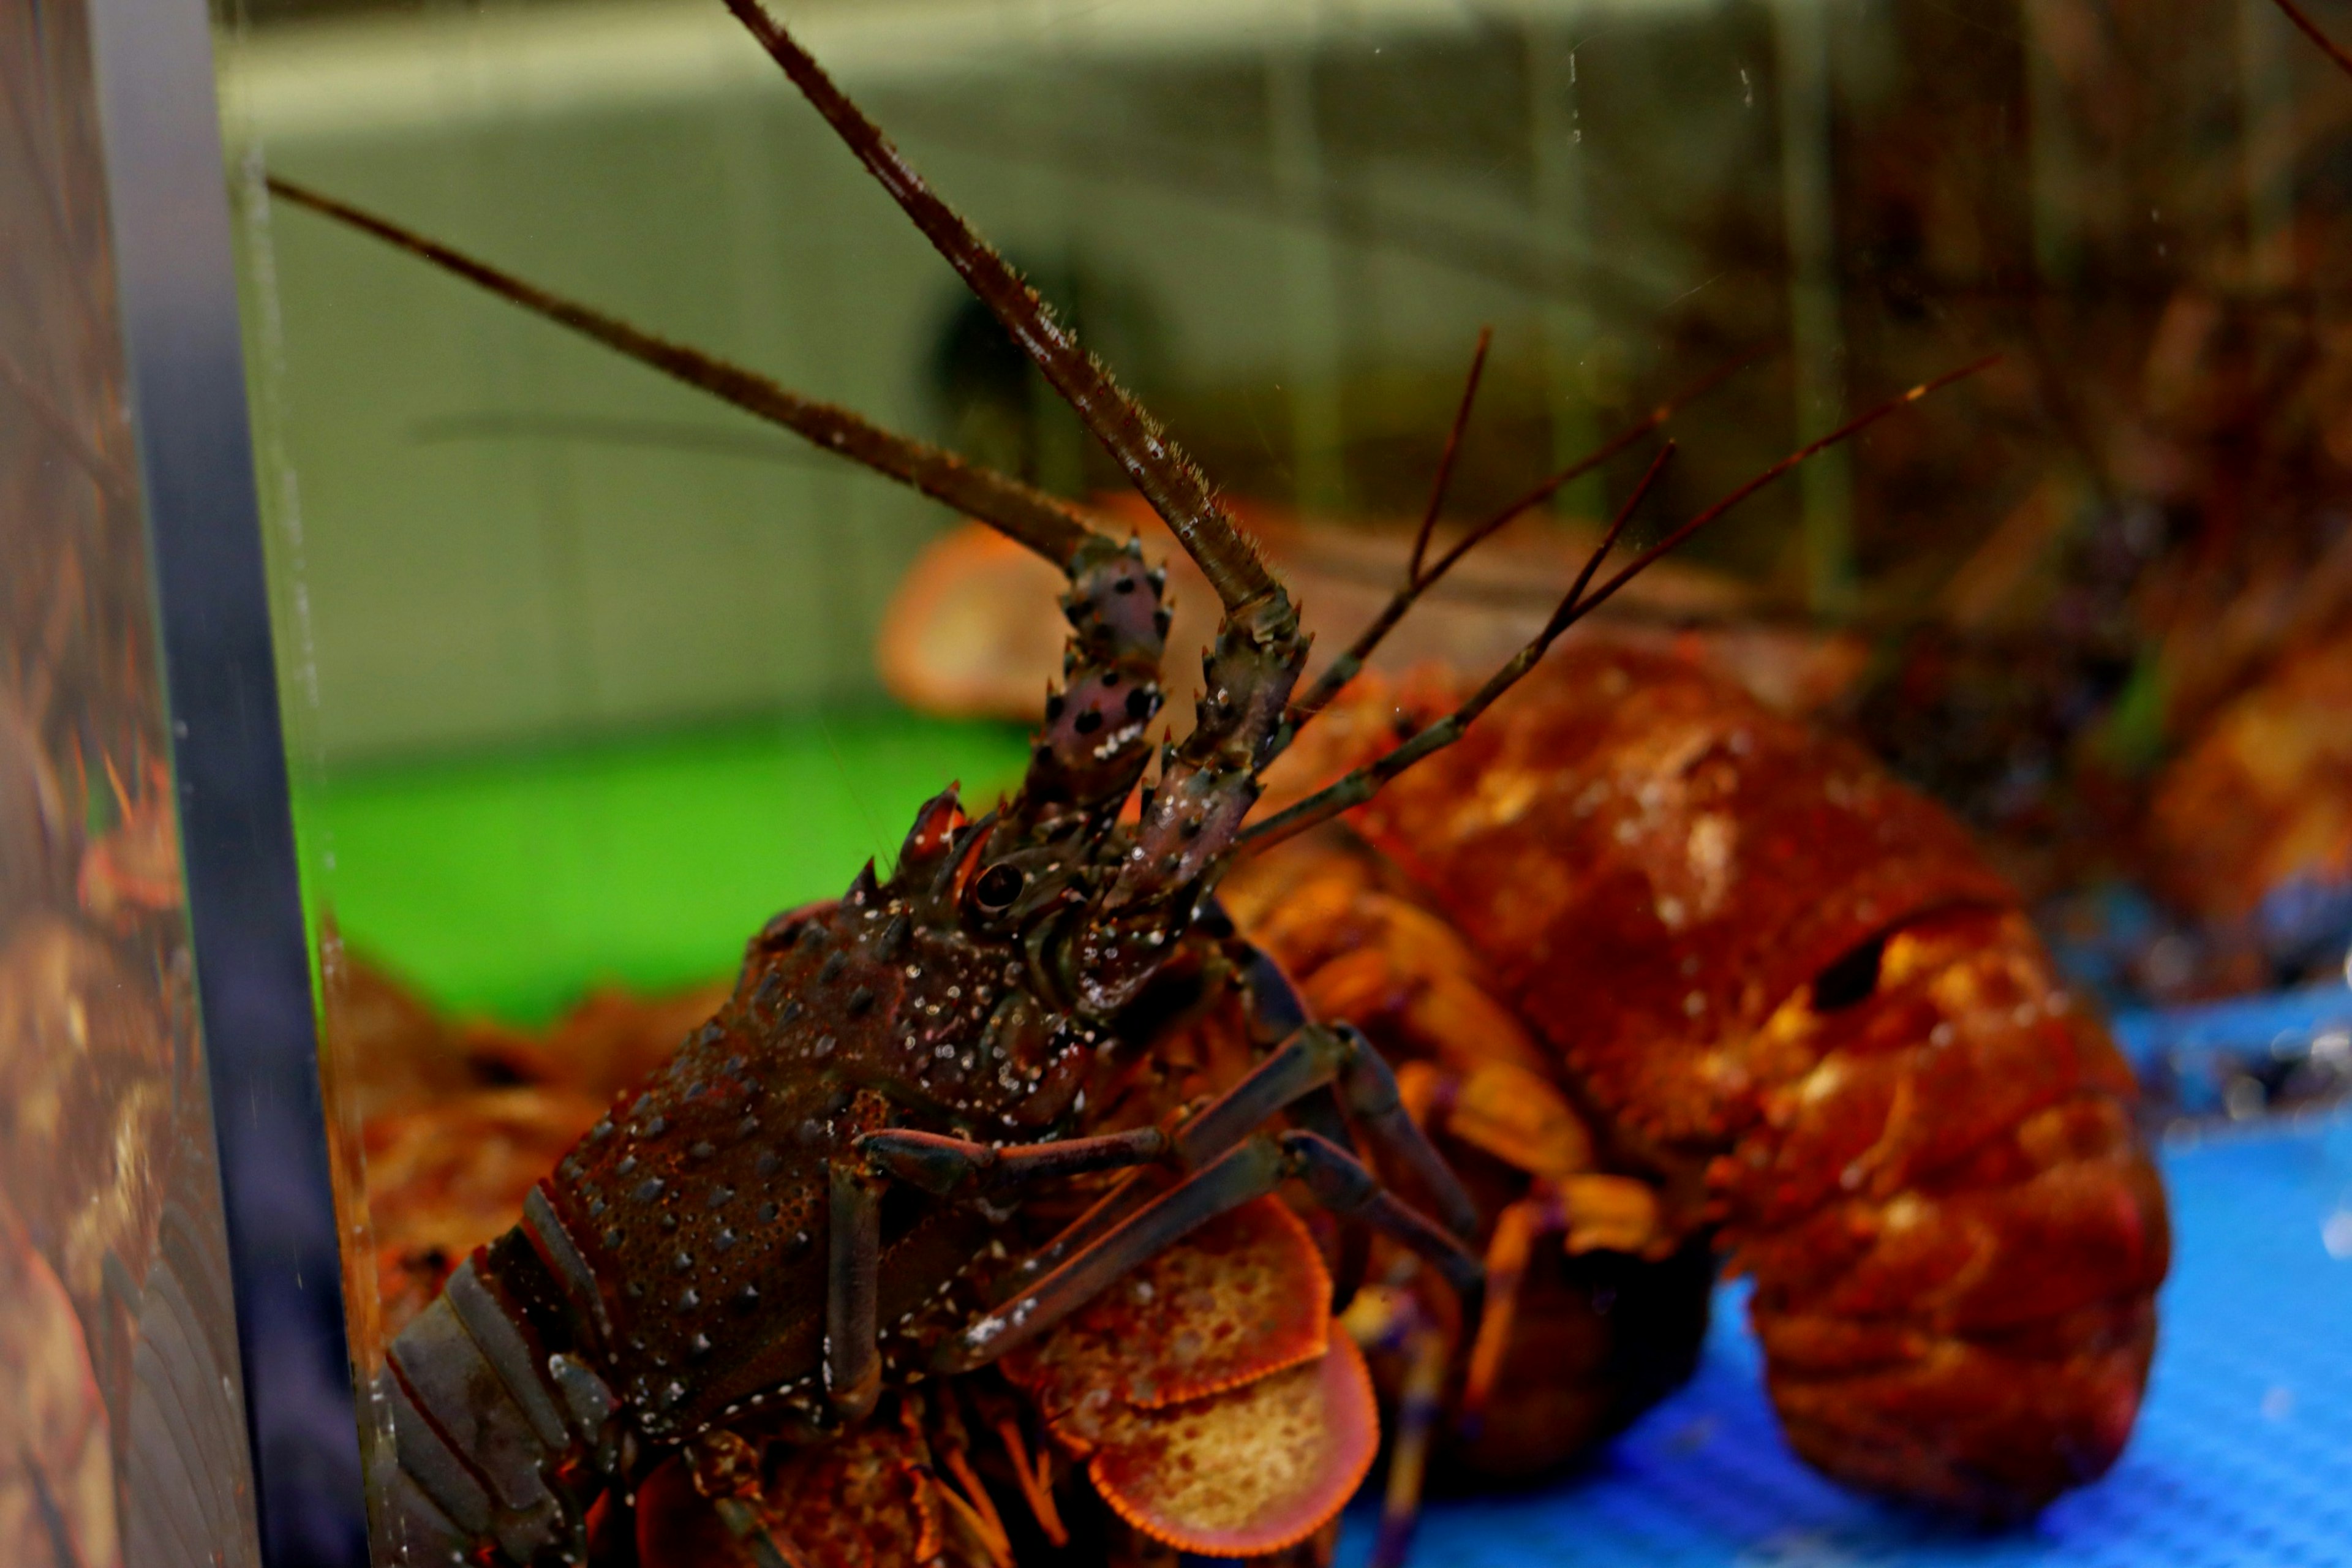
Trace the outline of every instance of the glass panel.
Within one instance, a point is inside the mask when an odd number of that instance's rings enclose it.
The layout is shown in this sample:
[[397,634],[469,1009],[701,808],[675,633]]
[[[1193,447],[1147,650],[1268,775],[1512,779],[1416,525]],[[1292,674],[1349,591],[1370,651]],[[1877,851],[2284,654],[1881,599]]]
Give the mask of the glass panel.
[[[1525,513],[1425,597],[1373,669],[1419,702],[1420,668],[1494,668],[1543,626],[1612,517],[1643,544],[1832,434],[1842,437],[1638,581],[1570,645],[1628,651],[1627,723],[1672,728],[1680,680],[1801,741],[1805,802],[1909,802],[1903,843],[1819,888],[1768,877],[1727,896],[1717,873],[1793,839],[1814,858],[1864,842],[1815,820],[1783,833],[1757,784],[1627,875],[1626,921],[1656,919],[1646,946],[1614,928],[1496,934],[1459,908],[1440,910],[1461,963],[1552,1052],[1559,1117],[1573,1104],[1635,1129],[1594,1145],[1675,1200],[1739,1163],[1779,1169],[1725,1127],[1783,1129],[1793,1060],[1722,1065],[1872,1017],[1956,907],[2019,918],[1961,941],[1954,966],[2016,962],[2063,1000],[2046,1013],[1967,989],[1994,1035],[2103,1008],[2150,1091],[2088,1088],[2138,1228],[2082,1429],[1972,1440],[2088,1483],[2137,1413],[2163,1225],[2135,1117],[2151,1130],[2332,1103],[2352,1081],[2352,445],[2327,412],[2341,383],[2345,83],[2272,1],[2114,15],[2086,0],[811,0],[790,20],[911,161],[1021,267],[1223,487],[1318,637],[1310,670],[1386,602],[1437,476],[1445,538],[1517,505]],[[245,0],[220,25],[306,891],[340,1089],[335,1107],[366,1201],[347,1213],[357,1360],[369,1378],[474,1247],[509,1233],[525,1193],[728,994],[746,942],[781,910],[839,896],[868,856],[887,873],[918,801],[959,776],[982,804],[1012,787],[1045,691],[1064,676],[1053,573],[935,505],[265,190],[264,173],[373,211],[539,285],[1100,510],[1157,557],[1177,552],[1083,429],[721,6],[681,0]],[[1615,1234],[1557,1285],[1559,1366],[1599,1368],[1512,1454],[1479,1449],[1486,1479],[1601,1442],[1699,1366],[1670,1440],[1654,1422],[1618,1474],[1562,1498],[1561,1532],[1624,1500],[1698,1562],[1803,1552],[1820,1535],[1853,1556],[1942,1550],[1855,1494],[1916,1495],[1914,1454],[1874,1470],[1856,1404],[1814,1413],[1778,1343],[1709,1293],[1718,1214]],[[1738,755],[1646,732],[1561,742],[1562,756],[1517,792],[1467,779],[1455,798],[1500,820],[1539,812],[1607,744],[1594,784],[1647,806]],[[1685,1042],[1706,1059],[1643,1091],[1730,1110],[1612,1100],[1603,1072],[1562,1041],[1667,952],[1674,1004],[1640,1038]],[[1763,1501],[1698,1524],[1640,1501],[1664,1467],[1733,1432]],[[1944,1110],[1941,1090],[1906,1082],[1835,1162],[1821,1154],[1822,1203],[1874,1181]],[[2164,1465],[2192,1463],[2151,1404],[2115,1491],[2070,1492],[2049,1540],[2138,1516]],[[1182,731],[1214,599],[1178,563],[1168,711]],[[2182,1380],[2222,1373],[2233,1331],[2189,1310],[2166,1321]],[[2315,1320],[2319,1177],[2278,1198]],[[1450,1539],[1464,1561],[1505,1561],[1511,1521],[1473,1511]],[[2209,1224],[2242,1174],[2164,1156]],[[1393,849],[1398,899],[1444,905],[1437,869]],[[662,1453],[657,1403],[668,1375],[623,1391]],[[1543,975],[1591,969],[1571,1004],[1530,1001]],[[1469,420],[1451,434],[1482,329],[1493,329]],[[1685,938],[1690,910],[1727,908],[1719,948]],[[680,1300],[658,1277],[612,1275],[606,1289]],[[2223,1283],[2259,1268],[2217,1242]]]
[[176,821],[172,751],[113,260],[88,15],[70,1],[0,10],[0,1560],[37,1568],[258,1562],[237,1331]]

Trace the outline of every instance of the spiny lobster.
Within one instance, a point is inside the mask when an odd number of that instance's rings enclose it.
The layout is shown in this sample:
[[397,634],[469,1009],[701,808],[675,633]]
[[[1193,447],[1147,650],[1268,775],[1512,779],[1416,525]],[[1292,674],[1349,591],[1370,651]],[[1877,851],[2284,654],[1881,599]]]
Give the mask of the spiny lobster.
[[[753,941],[730,1001],[531,1189],[520,1224],[471,1256],[393,1342],[373,1394],[389,1410],[399,1459],[388,1505],[408,1542],[457,1561],[580,1562],[632,1508],[638,1539],[773,1567],[941,1555],[945,1539],[921,1509],[885,1542],[841,1525],[923,1465],[921,1384],[996,1364],[1035,1403],[1116,1510],[1148,1536],[1232,1557],[1285,1549],[1327,1521],[1367,1465],[1265,1452],[1242,1461],[1314,1492],[1237,1510],[1166,1468],[1184,1449],[1187,1405],[1293,1364],[1309,1369],[1254,1434],[1314,1442],[1364,1383],[1344,1337],[1323,1338],[1330,1285],[1316,1261],[1285,1268],[1304,1233],[1269,1196],[1286,1184],[1430,1264],[1473,1316],[1482,1286],[1469,1198],[1406,1111],[1387,1066],[1356,1030],[1309,1020],[1278,968],[1236,936],[1213,891],[1235,857],[1356,805],[1409,764],[1450,744],[1578,618],[1756,485],[1689,521],[1595,587],[1614,529],[1538,635],[1480,689],[1399,749],[1273,820],[1245,828],[1260,775],[1396,618],[1377,622],[1317,691],[1293,700],[1307,647],[1295,607],[1174,442],[1114,382],[756,0],[728,0],[733,12],[1068,401],[1200,567],[1223,607],[1191,733],[1157,748],[1164,576],[1063,502],[540,289],[337,200],[272,177],[277,195],[357,227],[992,524],[1064,571],[1071,642],[1024,780],[1001,808],[968,818],[952,787],[922,808],[887,879],[868,865],[842,900],[779,915]],[[1127,1082],[1171,1021],[1236,1006],[1252,1064],[1216,1092],[1108,1131],[1089,1093]],[[1154,1290],[1192,1271],[1257,1302],[1253,1336],[1288,1347],[1272,1360],[1244,1343],[1174,1353]],[[1032,1234],[1058,1193],[1116,1173],[1098,1200],[1057,1232]],[[1394,1194],[1356,1154],[1356,1134],[1437,1218]],[[984,1524],[985,1500],[969,1487],[949,1511]]]

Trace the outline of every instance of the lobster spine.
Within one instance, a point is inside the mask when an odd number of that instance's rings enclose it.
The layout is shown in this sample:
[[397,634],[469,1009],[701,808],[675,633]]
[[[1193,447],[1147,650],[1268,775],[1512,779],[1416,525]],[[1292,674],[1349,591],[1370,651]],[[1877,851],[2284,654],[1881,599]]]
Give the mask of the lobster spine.
[[586,1557],[586,1501],[615,1467],[618,1401],[602,1377],[573,1354],[545,1352],[540,1333],[497,1268],[497,1255],[527,1252],[526,1226],[519,1226],[462,1263],[436,1299],[392,1342],[375,1391],[392,1413],[397,1465],[388,1506],[408,1551],[421,1561],[480,1562],[488,1553],[516,1564],[549,1560],[577,1563]]

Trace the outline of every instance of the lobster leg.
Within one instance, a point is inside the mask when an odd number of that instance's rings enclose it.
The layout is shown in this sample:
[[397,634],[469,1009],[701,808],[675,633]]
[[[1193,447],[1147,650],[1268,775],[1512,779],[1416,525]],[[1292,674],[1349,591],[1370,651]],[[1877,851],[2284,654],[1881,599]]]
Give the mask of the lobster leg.
[[[1307,1025],[1174,1133],[1174,1154],[1184,1168],[1197,1172],[1234,1148],[1255,1129],[1286,1108],[1312,1112],[1316,1100],[1333,1088],[1380,1150],[1405,1165],[1437,1200],[1447,1228],[1458,1237],[1475,1234],[1475,1206],[1402,1105],[1393,1075],[1374,1047],[1358,1031],[1343,1026]],[[1134,1216],[1154,1196],[1148,1184],[1132,1178],[1114,1189],[1043,1249],[1028,1267],[1038,1273],[1080,1254]],[[1345,1128],[1310,1117],[1326,1142],[1345,1145]]]
[[[1245,1026],[1254,1048],[1263,1051],[1277,1049],[1312,1020],[1307,1003],[1270,953],[1253,943],[1238,942],[1236,978]],[[1358,1152],[1356,1142],[1337,1095],[1328,1084],[1293,1102],[1286,1109],[1294,1123],[1318,1133],[1349,1152]],[[1339,1253],[1333,1261],[1333,1310],[1339,1311],[1355,1297],[1370,1262],[1370,1237],[1360,1227],[1346,1227],[1339,1235]],[[1452,1181],[1451,1170],[1445,1170],[1444,1180]],[[1230,920],[1220,907],[1218,916]]]
[[1294,1131],[1281,1135],[1286,1175],[1299,1179],[1320,1205],[1333,1214],[1359,1221],[1402,1245],[1435,1266],[1454,1288],[1468,1312],[1474,1312],[1484,1288],[1483,1267],[1457,1238],[1386,1190],[1372,1172],[1355,1157],[1313,1132]]
[[824,1371],[829,1400],[846,1420],[858,1420],[871,1412],[881,1393],[881,1367],[878,1348],[878,1286],[882,1197],[887,1182],[895,1178],[940,1195],[976,1180],[983,1192],[998,1191],[1045,1178],[1139,1163],[1160,1157],[1169,1141],[1155,1128],[1103,1137],[999,1149],[951,1137],[896,1130],[867,1135],[858,1145],[860,1158],[830,1163],[827,1286]]
[[1286,1179],[1299,1179],[1321,1205],[1389,1236],[1437,1266],[1468,1300],[1481,1290],[1482,1276],[1478,1260],[1445,1231],[1387,1193],[1362,1163],[1315,1133],[1293,1131],[1276,1136],[1255,1135],[1164,1193],[1055,1268],[941,1345],[934,1359],[935,1369],[947,1374],[970,1371],[1044,1333],[1117,1280],[1211,1219],[1275,1190]]
[[1666,1226],[1654,1188],[1633,1178],[1601,1173],[1582,1173],[1554,1180],[1538,1179],[1528,1195],[1506,1206],[1498,1216],[1485,1259],[1490,1294],[1472,1347],[1461,1403],[1460,1421],[1466,1433],[1477,1429],[1512,1338],[1519,1295],[1536,1243],[1546,1235],[1559,1235],[1570,1255],[1604,1249],[1659,1259],[1668,1255],[1679,1239]]
[[744,1542],[758,1568],[804,1568],[800,1558],[745,1504],[730,1497],[715,1500],[714,1510],[730,1533]]
[[1405,1561],[1418,1521],[1430,1453],[1443,1418],[1444,1386],[1457,1339],[1452,1325],[1437,1317],[1412,1289],[1391,1285],[1367,1291],[1349,1310],[1342,1323],[1362,1349],[1379,1347],[1403,1352],[1405,1366],[1379,1526],[1367,1568],[1396,1568]]
[[1013,1193],[1041,1181],[1146,1164],[1164,1157],[1171,1146],[1167,1134],[1156,1128],[1140,1128],[1112,1134],[1029,1145],[994,1146],[963,1139],[898,1128],[866,1135],[858,1141],[858,1150],[877,1167],[893,1178],[938,1196],[949,1196],[970,1184],[981,1194]]
[[758,1454],[746,1440],[734,1433],[721,1432],[703,1436],[688,1446],[686,1456],[695,1491],[709,1500],[721,1525],[748,1552],[756,1568],[806,1568],[803,1556],[772,1526],[772,1512],[764,1505]]
[[881,1392],[877,1317],[882,1178],[856,1162],[830,1163],[827,1293],[824,1373],[828,1397],[846,1420],[856,1420],[870,1413]]

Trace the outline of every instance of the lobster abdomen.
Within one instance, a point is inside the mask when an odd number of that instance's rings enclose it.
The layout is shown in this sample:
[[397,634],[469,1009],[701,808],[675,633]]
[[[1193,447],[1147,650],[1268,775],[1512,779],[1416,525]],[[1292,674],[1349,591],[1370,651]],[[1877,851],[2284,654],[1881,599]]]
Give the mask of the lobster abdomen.
[[2012,911],[1962,908],[1924,917],[1885,940],[1872,995],[1823,1012],[1812,990],[1780,1007],[1760,1034],[1801,1038],[1814,1065],[1765,1094],[1764,1119],[1709,1171],[1734,1262],[1756,1279],[1750,1311],[1766,1352],[1772,1398],[1793,1446],[1820,1468],[1855,1484],[1982,1516],[2020,1516],[2102,1473],[2120,1451],[2134,1422],[2155,1338],[2154,1294],[2168,1256],[2163,1195],[2130,1118],[2131,1079],[2103,1028],[2067,1001],[2024,920]]
[[[1708,1227],[1758,1283],[1753,1306],[1777,1405],[1798,1448],[1823,1469],[1875,1490],[1985,1515],[2016,1515],[2103,1471],[2121,1449],[2143,1388],[2168,1247],[2161,1187],[2131,1121],[2132,1078],[2101,1026],[2069,1005],[2006,886],[1942,810],[1895,783],[1863,753],[1766,710],[1727,681],[1675,658],[1589,643],[1562,647],[1460,743],[1403,775],[1352,819],[1481,950],[1506,999],[1541,1033],[1605,1141],[1685,1199],[1676,1225]],[[1381,744],[1395,710],[1441,712],[1456,696],[1440,687],[1359,697],[1358,743]]]
[[616,1462],[615,1399],[608,1384],[580,1359],[563,1351],[550,1352],[502,1274],[533,1267],[525,1226],[519,1226],[462,1263],[436,1299],[392,1341],[373,1392],[392,1415],[397,1464],[387,1495],[391,1522],[417,1561],[473,1562],[490,1551],[509,1563],[580,1562],[586,1556],[586,1506]]

